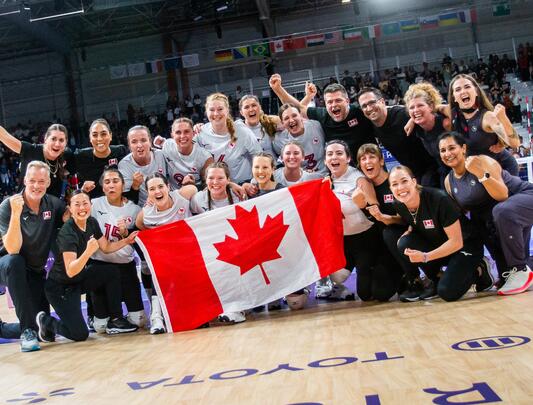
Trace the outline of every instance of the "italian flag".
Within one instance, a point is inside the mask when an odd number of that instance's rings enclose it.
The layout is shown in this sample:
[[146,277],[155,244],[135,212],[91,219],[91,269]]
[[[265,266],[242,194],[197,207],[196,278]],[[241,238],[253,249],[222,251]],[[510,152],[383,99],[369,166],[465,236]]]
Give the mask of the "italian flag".
[[201,215],[156,228],[140,232],[137,241],[143,252],[154,277],[154,284],[160,298],[168,330],[173,332],[194,329],[224,312],[240,311],[266,304],[298,290],[344,267],[342,215],[339,201],[332,192],[328,182],[314,180],[270,193],[264,196],[207,212]]

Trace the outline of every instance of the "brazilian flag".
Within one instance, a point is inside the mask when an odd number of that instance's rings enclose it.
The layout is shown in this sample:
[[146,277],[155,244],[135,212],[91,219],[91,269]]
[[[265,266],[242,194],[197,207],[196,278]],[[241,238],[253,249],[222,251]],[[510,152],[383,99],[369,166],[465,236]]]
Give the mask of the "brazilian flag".
[[262,43],[258,44],[255,44],[250,46],[251,50],[251,56],[256,56],[263,57],[270,56],[270,52],[269,43]]

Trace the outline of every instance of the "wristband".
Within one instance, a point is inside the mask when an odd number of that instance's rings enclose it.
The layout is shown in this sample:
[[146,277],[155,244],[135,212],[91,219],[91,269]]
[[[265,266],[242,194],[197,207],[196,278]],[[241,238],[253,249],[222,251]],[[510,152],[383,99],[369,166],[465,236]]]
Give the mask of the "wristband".
[[423,255],[423,263],[427,263],[428,261],[428,253],[424,252],[422,253]]

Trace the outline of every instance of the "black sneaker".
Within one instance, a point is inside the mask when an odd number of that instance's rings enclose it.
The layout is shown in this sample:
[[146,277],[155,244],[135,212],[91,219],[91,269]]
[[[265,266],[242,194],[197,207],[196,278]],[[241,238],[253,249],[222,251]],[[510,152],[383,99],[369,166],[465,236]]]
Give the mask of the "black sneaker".
[[106,331],[107,334],[113,334],[128,333],[137,331],[138,327],[128,321],[123,317],[120,317],[112,320],[110,319],[107,324]]
[[482,261],[479,263],[478,267],[481,271],[481,273],[478,277],[476,283],[476,291],[479,292],[487,291],[491,289],[494,283],[494,280],[490,271],[490,265],[487,258],[483,257]]
[[424,288],[420,280],[418,279],[412,281],[406,281],[407,286],[406,290],[402,292],[399,296],[400,302],[415,302],[420,300],[420,296],[423,292]]
[[438,298],[437,285],[437,283],[432,282],[434,281],[429,281],[429,284],[423,288],[423,290],[419,297],[420,300],[429,300],[433,299]]
[[36,323],[38,327],[38,337],[40,341],[50,343],[55,341],[55,333],[47,328],[46,323],[47,317],[50,317],[43,310],[37,314],[36,319]]

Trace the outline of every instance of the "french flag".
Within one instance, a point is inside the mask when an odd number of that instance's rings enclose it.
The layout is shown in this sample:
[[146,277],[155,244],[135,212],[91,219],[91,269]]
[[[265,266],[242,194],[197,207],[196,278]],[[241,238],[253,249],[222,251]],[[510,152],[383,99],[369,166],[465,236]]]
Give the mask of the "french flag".
[[198,216],[156,228],[140,232],[136,240],[143,252],[154,277],[154,284],[160,298],[167,327],[172,332],[194,329],[224,312],[240,311],[266,304],[300,289],[344,267],[342,215],[339,201],[332,192],[328,182],[314,180],[270,193],[261,197],[211,211]]

